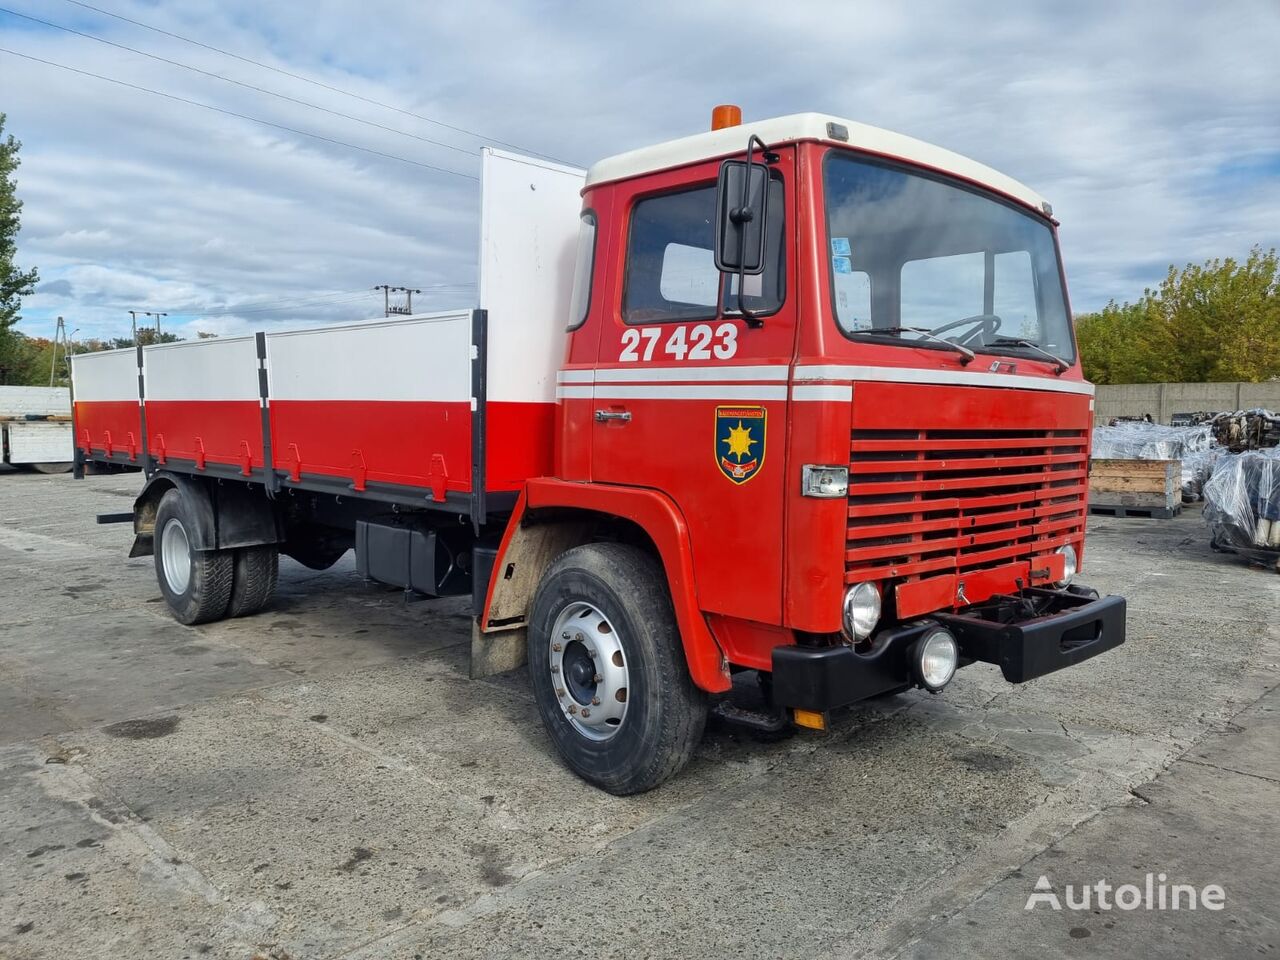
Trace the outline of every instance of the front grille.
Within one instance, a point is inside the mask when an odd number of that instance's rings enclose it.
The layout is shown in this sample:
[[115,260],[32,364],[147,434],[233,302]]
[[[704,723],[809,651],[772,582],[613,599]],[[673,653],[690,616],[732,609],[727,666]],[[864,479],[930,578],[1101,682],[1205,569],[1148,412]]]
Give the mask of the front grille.
[[892,579],[906,581],[945,572],[961,573],[1001,566],[1048,552],[1083,535],[1087,484],[1086,430],[1014,430],[855,430],[851,435],[846,566],[846,582]]

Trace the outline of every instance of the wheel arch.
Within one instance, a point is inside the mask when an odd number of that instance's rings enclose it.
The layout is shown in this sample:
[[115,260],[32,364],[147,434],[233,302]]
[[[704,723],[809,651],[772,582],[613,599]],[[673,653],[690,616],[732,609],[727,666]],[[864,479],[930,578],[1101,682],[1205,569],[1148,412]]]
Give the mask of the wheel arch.
[[193,550],[231,549],[237,547],[276,544],[282,540],[280,523],[276,511],[260,486],[234,481],[221,481],[160,470],[151,476],[134,502],[134,541],[129,557],[152,555],[154,548],[155,520],[161,499],[171,490],[178,490],[194,523],[194,528],[188,532]]
[[527,482],[502,538],[473,637],[473,676],[516,666],[508,660],[488,670],[475,664],[485,653],[485,635],[523,632],[534,595],[548,566],[563,552],[598,538],[603,529],[612,538],[630,542],[652,553],[663,568],[691,678],[700,689],[719,693],[731,687],[727,663],[698,606],[689,534],[683,516],[666,495],[650,489],[598,484],[586,484],[541,478]]

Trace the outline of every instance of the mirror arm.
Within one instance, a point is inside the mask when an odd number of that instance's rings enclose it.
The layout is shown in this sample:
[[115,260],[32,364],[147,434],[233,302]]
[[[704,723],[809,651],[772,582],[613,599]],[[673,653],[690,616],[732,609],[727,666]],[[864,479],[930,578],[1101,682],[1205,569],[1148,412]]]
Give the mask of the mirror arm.
[[[768,161],[772,155],[776,163],[776,155],[770,154],[768,147],[756,134],[749,135],[746,159],[746,175],[744,179],[741,204],[737,210],[731,212],[731,219],[739,225],[740,235],[744,230],[744,224],[752,219],[753,213],[749,207],[753,147],[758,143],[762,156]],[[747,308],[744,303],[745,279],[745,260],[740,255],[739,260],[737,297],[739,314],[750,328],[758,328],[763,326],[764,322],[760,314]],[[767,220],[767,208],[769,189],[769,175],[766,171],[765,181],[762,193],[762,208],[761,213],[762,231]],[[763,241],[766,249],[768,241],[766,236]]]

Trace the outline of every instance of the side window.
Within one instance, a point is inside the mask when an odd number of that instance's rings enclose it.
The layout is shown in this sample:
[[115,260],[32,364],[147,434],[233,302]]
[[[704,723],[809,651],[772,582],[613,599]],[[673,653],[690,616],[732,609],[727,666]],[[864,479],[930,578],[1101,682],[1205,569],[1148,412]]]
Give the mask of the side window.
[[[729,291],[728,304],[736,310],[736,275],[725,277],[714,267],[715,185],[706,186],[642,199],[635,204],[631,218],[622,311],[625,322],[633,324],[715,318],[723,287]],[[746,277],[743,299],[750,310],[776,310],[783,300],[783,223],[784,191],[780,178],[771,182],[769,235],[767,239],[766,269],[762,275]]]
[[573,286],[570,305],[568,330],[574,330],[582,326],[586,319],[590,303],[592,280],[594,269],[595,241],[597,230],[596,216],[591,210],[582,213],[575,262]]

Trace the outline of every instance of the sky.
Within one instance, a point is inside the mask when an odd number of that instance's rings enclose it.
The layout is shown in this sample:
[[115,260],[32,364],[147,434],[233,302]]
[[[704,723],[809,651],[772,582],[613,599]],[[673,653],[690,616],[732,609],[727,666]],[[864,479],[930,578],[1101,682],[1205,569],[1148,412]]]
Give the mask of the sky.
[[[1280,245],[1280,5],[1274,0],[1127,2],[790,2],[767,4],[727,0],[565,3],[409,3],[398,0],[278,2],[255,0],[84,0],[0,0],[0,48],[226,110],[226,114],[0,52],[0,109],[23,146],[17,186],[24,205],[17,263],[40,268],[41,285],[24,303],[21,331],[49,337],[59,314],[79,339],[128,335],[130,309],[166,312],[165,328],[184,336],[242,333],[283,323],[339,321],[381,315],[380,283],[417,287],[415,310],[475,304],[481,146],[492,143],[584,166],[614,153],[705,130],[715,103],[740,103],[748,121],[813,109],[906,133],[973,157],[1026,183],[1053,202],[1075,312],[1136,298],[1174,266]],[[220,76],[347,115],[349,119],[224,81]],[[121,16],[209,46],[199,46],[117,18]],[[78,35],[16,16],[23,13],[91,36]],[[297,133],[229,115],[243,114]]]

